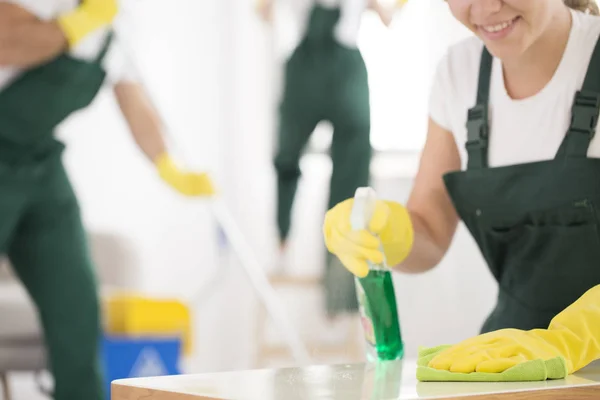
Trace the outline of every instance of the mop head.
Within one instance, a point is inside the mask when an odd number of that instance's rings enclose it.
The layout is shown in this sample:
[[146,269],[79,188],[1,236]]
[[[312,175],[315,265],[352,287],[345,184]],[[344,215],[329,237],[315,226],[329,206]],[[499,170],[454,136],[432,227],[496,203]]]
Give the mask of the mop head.
[[568,373],[566,361],[562,356],[547,360],[534,360],[516,365],[500,373],[483,373],[479,372],[467,373],[457,373],[444,370],[440,370],[428,367],[428,363],[436,356],[443,351],[451,347],[449,344],[431,348],[420,348],[417,363],[417,380],[424,382],[513,382],[534,381],[542,381],[552,379],[561,379],[567,376]]

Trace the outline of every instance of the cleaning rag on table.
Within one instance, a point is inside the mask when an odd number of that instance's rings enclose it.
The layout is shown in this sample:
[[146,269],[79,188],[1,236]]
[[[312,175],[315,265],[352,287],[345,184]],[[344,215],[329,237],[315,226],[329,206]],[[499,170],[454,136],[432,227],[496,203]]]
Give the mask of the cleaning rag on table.
[[485,373],[481,372],[463,373],[459,373],[435,369],[428,366],[429,361],[437,355],[451,346],[449,345],[444,345],[431,348],[420,348],[417,363],[417,380],[426,382],[428,381],[451,382],[506,382],[529,381],[542,381],[550,379],[562,379],[568,375],[568,371],[566,361],[563,357],[556,357],[545,361],[541,359],[529,361],[514,366],[500,373]]

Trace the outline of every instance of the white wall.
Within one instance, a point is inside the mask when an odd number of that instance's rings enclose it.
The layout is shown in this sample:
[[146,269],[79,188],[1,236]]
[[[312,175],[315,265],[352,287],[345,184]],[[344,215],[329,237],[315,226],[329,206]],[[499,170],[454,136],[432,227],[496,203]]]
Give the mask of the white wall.
[[[130,36],[141,71],[170,125],[187,161],[196,166],[209,165],[217,177],[223,196],[261,262],[268,270],[278,262],[274,218],[274,176],[271,164],[277,95],[284,46],[273,39],[273,32],[256,18],[251,0],[221,0],[215,1],[177,0],[166,7],[158,0],[128,2],[132,15],[125,27]],[[107,232],[128,238],[139,258],[137,289],[151,293],[175,295],[194,299],[198,347],[192,368],[196,371],[249,368],[254,347],[253,323],[256,312],[256,300],[238,263],[220,256],[215,224],[204,202],[184,200],[161,183],[151,166],[136,149],[115,106],[111,93],[105,90],[91,108],[68,121],[60,132],[69,146],[65,159],[82,204],[86,224],[90,230]],[[414,355],[418,346],[452,342],[476,333],[492,303],[495,287],[469,237],[460,230],[451,251],[438,269],[422,276],[396,275],[402,327],[409,356]],[[302,161],[303,176],[294,213],[295,222],[288,262],[293,271],[319,273],[323,267],[322,218],[325,211],[327,182],[330,169],[328,160],[315,156]],[[407,163],[409,173],[400,171],[375,180],[374,184],[382,196],[403,201],[408,195],[417,154],[411,158],[394,160],[394,165]],[[408,46],[415,54],[403,54],[404,83],[413,70],[424,68],[432,72],[432,57],[422,46]],[[436,8],[436,23],[423,10],[416,14],[429,29],[429,43],[439,43],[439,29],[448,20],[448,15]],[[386,110],[395,109],[399,119],[410,110],[410,103],[398,106],[388,104]],[[422,143],[424,122],[418,121],[412,131],[421,133],[407,143]],[[414,93],[422,104],[427,96],[428,87]],[[411,20],[411,26],[422,26]],[[424,29],[418,35],[428,35]]]
[[[198,270],[214,265],[214,227],[202,201],[188,201],[180,197],[158,179],[152,166],[135,146],[116,105],[111,91],[107,87],[89,109],[73,117],[62,127],[60,136],[66,141],[68,148],[65,159],[82,204],[87,227],[92,231],[111,231],[128,237],[139,252],[145,270],[137,284],[139,289],[157,292],[184,294],[194,289],[195,282],[180,278],[188,274],[198,274]],[[185,156],[197,164],[204,163],[218,170],[219,133],[222,129],[222,101],[219,88],[221,78],[219,69],[220,47],[218,42],[196,39],[209,36],[221,37],[214,32],[221,28],[216,23],[219,10],[212,3],[180,0],[181,8],[163,6],[163,2],[147,0],[143,2],[133,2],[131,18],[127,19],[129,36],[128,40],[136,51],[135,58],[144,77],[167,121],[174,129],[170,132],[185,151]]]
[[[152,166],[136,148],[116,105],[111,91],[107,88],[99,96],[91,108],[73,117],[62,126],[60,135],[68,144],[65,161],[82,206],[87,230],[121,237],[129,243],[139,262],[127,267],[137,271],[133,288],[146,293],[196,299],[222,266],[218,257],[217,228],[204,201],[184,199],[161,182]],[[208,166],[219,180],[223,180],[224,172],[220,151],[227,119],[222,88],[227,77],[223,69],[226,26],[221,3],[190,0],[177,0],[177,6],[164,7],[166,3],[156,0],[126,2],[130,12],[120,25],[135,53],[134,57],[142,74],[178,145],[183,160],[196,167]],[[204,313],[196,315],[198,351],[218,359],[218,348],[211,354],[206,332],[222,331],[218,317],[194,305],[195,309]],[[224,304],[222,299],[213,308],[222,308]]]

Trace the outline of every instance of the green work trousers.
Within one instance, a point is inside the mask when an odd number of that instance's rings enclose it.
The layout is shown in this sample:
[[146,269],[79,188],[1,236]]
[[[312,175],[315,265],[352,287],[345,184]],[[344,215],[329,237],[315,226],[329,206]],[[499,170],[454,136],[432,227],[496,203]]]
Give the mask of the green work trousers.
[[[330,121],[333,127],[333,135],[330,153],[333,168],[330,180],[328,208],[353,196],[357,188],[368,185],[371,158],[370,133],[370,100],[367,70],[359,49],[346,47],[336,42],[331,33],[338,11],[315,8],[311,21],[315,27],[311,31],[322,33],[307,36],[296,49],[286,66],[283,97],[280,107],[280,122],[278,132],[278,146],[274,164],[277,172],[278,196],[277,217],[280,239],[285,242],[290,230],[292,208],[300,174],[299,162],[303,151],[317,124],[322,121]],[[341,312],[356,312],[358,308],[353,277],[341,264],[338,259],[328,254],[324,279],[326,306],[327,312],[332,315]]]
[[359,50],[346,48],[334,42],[322,46],[308,41],[301,44],[288,62],[286,68],[286,76],[283,100],[280,106],[280,119],[278,131],[278,144],[275,164],[278,180],[278,222],[280,238],[285,241],[289,233],[291,222],[291,213],[300,173],[299,162],[304,149],[318,123],[322,121],[330,121],[334,129],[330,153],[333,167],[332,174],[330,179],[329,208],[342,201],[353,196],[356,188],[368,185],[371,155],[370,136],[370,103],[367,70]]
[[99,309],[96,284],[77,201],[58,154],[43,159],[16,166],[0,163],[0,253],[7,254],[15,272],[23,283],[37,308],[49,352],[50,368],[55,380],[54,397],[59,400],[104,400],[98,360],[100,338]]

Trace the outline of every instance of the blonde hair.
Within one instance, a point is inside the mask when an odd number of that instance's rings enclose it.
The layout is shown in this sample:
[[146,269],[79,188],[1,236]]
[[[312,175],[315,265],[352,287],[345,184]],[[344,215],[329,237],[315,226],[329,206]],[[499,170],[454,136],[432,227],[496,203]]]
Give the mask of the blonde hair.
[[595,15],[600,15],[600,12],[597,4],[595,0],[564,0],[565,5],[572,9],[576,10]]

